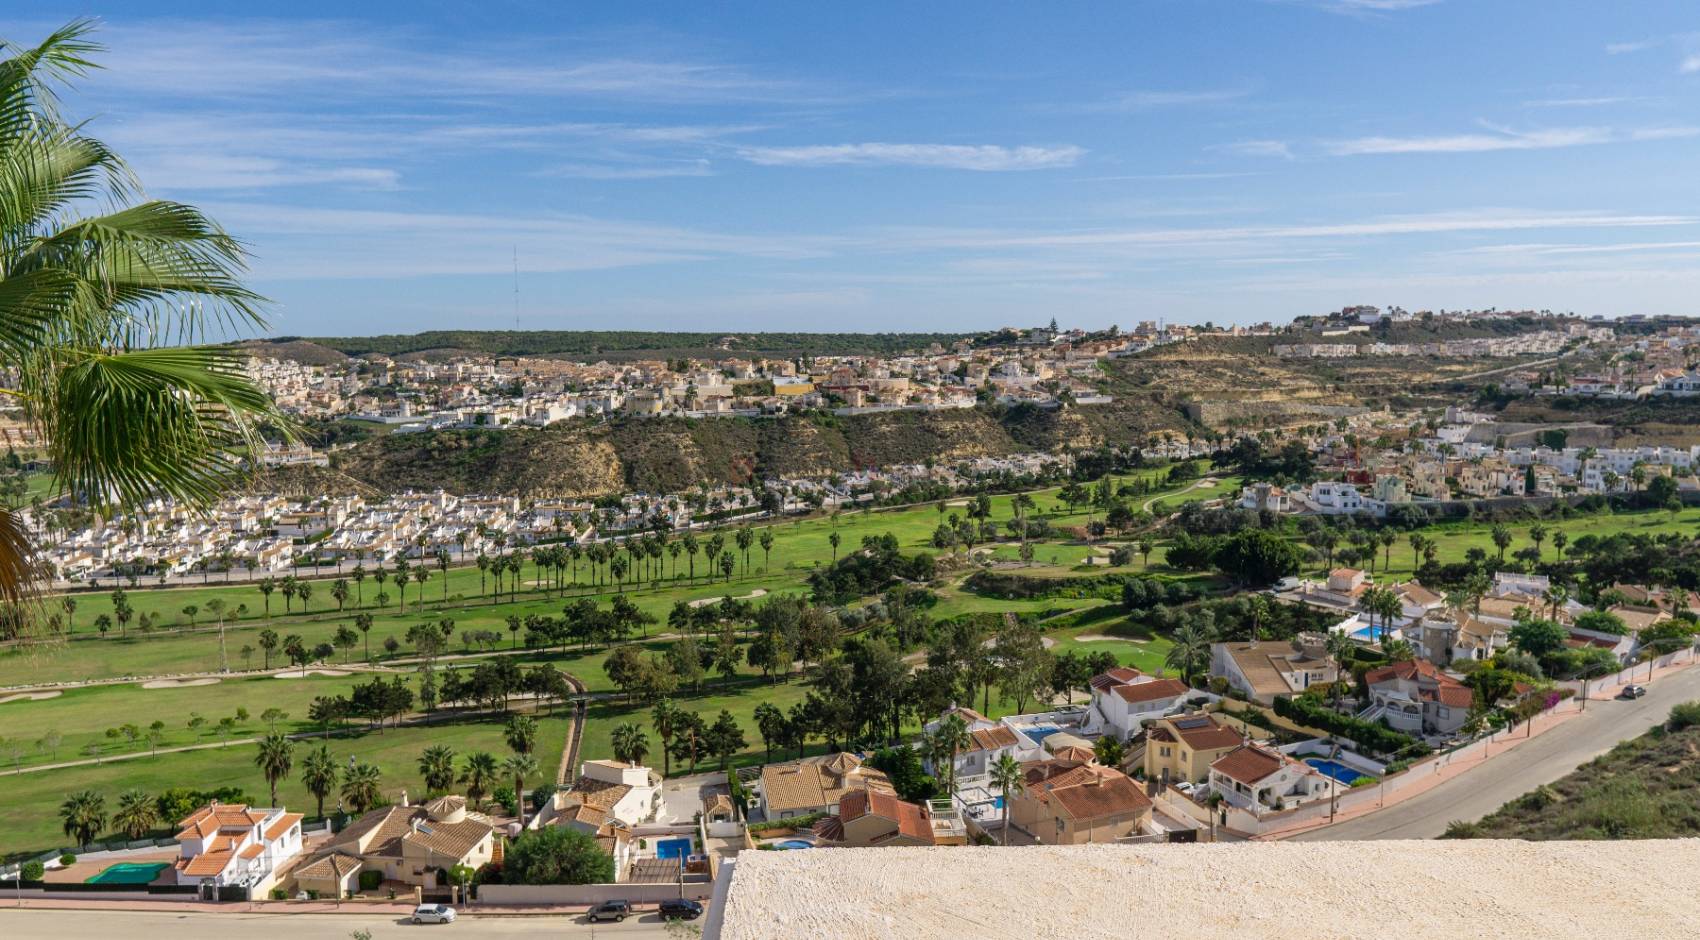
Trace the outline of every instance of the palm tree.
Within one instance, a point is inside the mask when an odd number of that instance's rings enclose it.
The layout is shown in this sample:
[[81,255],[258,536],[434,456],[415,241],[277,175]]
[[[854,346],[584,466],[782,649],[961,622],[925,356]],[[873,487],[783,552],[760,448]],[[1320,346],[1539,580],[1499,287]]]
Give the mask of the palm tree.
[[1210,630],[1196,623],[1188,622],[1177,628],[1173,635],[1173,643],[1165,658],[1165,666],[1176,670],[1190,686],[1196,677],[1208,668],[1212,643],[1214,639]]
[[651,715],[652,726],[660,740],[664,766],[662,777],[666,777],[670,771],[670,761],[671,739],[682,718],[682,711],[669,699],[660,699],[653,708]]
[[448,745],[436,744],[428,747],[423,751],[418,761],[418,769],[423,778],[428,793],[445,793],[455,783],[454,752]]
[[990,782],[1000,790],[1003,802],[1003,818],[1001,838],[1002,843],[1007,846],[1007,837],[1011,812],[1011,797],[1021,795],[1025,790],[1025,773],[1021,765],[1011,754],[1005,753],[992,764],[989,770]]
[[534,748],[538,731],[536,719],[526,716],[514,715],[509,718],[504,729],[505,741],[514,752],[527,754]]
[[358,813],[365,813],[381,800],[381,771],[374,765],[362,762],[351,766],[344,772],[341,793],[342,798]]
[[944,762],[947,796],[955,793],[956,756],[973,744],[964,720],[960,715],[953,712],[942,719],[929,739],[929,749],[934,755],[935,775],[941,758]]
[[83,790],[67,797],[61,805],[59,812],[62,822],[62,831],[68,836],[76,839],[78,846],[90,844],[94,838],[106,825],[105,796],[90,790]]
[[255,764],[262,772],[270,789],[270,806],[278,806],[277,785],[279,780],[288,776],[292,768],[294,743],[287,735],[274,731],[266,735],[258,744],[258,750],[255,757]]
[[138,788],[134,788],[121,793],[118,806],[113,816],[113,824],[131,840],[139,840],[158,824],[158,815],[156,801],[145,792]]
[[[3,391],[39,431],[62,486],[103,517],[161,496],[204,507],[225,491],[260,445],[258,424],[282,417],[265,393],[246,380],[245,355],[227,347],[171,344],[261,325],[260,299],[238,281],[245,257],[241,245],[191,206],[140,198],[141,188],[117,155],[61,117],[53,87],[97,68],[91,58],[102,49],[87,38],[94,24],[81,19],[57,30],[35,47],[4,46],[11,55],[0,63],[0,192],[13,194],[0,202],[0,286],[5,325],[0,341],[0,367],[14,384]],[[45,574],[22,524],[11,509],[0,508],[0,601],[17,602]],[[109,210],[98,216],[82,215],[91,206]]]
[[308,752],[303,761],[301,772],[302,785],[317,799],[317,816],[324,817],[324,800],[335,787],[337,779],[336,766],[327,745],[321,744],[319,748]]
[[467,756],[460,779],[465,788],[466,794],[475,809],[481,804],[482,800],[491,790],[492,784],[499,772],[495,757],[487,752],[476,752]]
[[611,733],[612,746],[616,759],[637,767],[649,751],[648,739],[640,725],[634,722],[625,722],[615,727]]
[[513,777],[516,808],[519,826],[524,829],[526,812],[525,797],[523,789],[524,780],[538,772],[539,766],[536,756],[528,753],[514,753],[502,761],[501,768],[503,773]]

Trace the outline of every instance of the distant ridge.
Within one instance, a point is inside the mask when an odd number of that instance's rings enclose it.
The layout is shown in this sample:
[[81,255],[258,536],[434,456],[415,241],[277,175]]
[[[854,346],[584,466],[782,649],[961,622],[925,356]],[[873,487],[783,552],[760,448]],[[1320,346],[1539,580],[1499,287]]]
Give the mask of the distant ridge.
[[871,354],[889,355],[922,350],[935,343],[946,345],[974,334],[960,333],[903,333],[717,332],[448,330],[363,337],[278,337],[271,344],[309,343],[354,356],[377,353],[393,356],[424,352],[461,353],[513,356],[555,356],[635,358],[637,353],[660,359],[669,355],[705,357],[737,354],[796,355]]

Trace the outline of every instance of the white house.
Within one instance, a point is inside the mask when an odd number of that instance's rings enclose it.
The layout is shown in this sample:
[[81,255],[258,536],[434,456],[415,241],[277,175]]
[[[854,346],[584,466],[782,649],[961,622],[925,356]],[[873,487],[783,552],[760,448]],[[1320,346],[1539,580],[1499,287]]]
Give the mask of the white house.
[[173,864],[176,884],[211,889],[232,886],[248,887],[251,892],[262,892],[269,888],[279,868],[302,852],[303,842],[301,827],[302,814],[285,812],[282,808],[251,808],[243,804],[223,804],[213,801],[191,814],[178,824],[179,857]]
[[1339,677],[1338,666],[1326,651],[1324,639],[1320,634],[1300,634],[1300,648],[1296,649],[1288,641],[1264,641],[1217,643],[1212,645],[1210,675],[1221,678],[1252,700],[1267,705],[1278,696],[1301,693],[1312,685],[1335,682]]
[[1312,767],[1271,748],[1248,742],[1218,758],[1210,767],[1209,781],[1211,789],[1232,805],[1257,813],[1279,809],[1328,797],[1330,790],[1329,779]]
[[1452,734],[1462,726],[1474,702],[1473,689],[1424,660],[1408,660],[1394,663],[1365,672],[1364,681],[1369,691],[1371,704],[1359,717],[1371,721],[1385,720],[1394,729],[1418,735]]
[[1160,717],[1176,707],[1191,689],[1179,679],[1151,677],[1129,667],[1116,667],[1091,679],[1092,699],[1085,723],[1087,732],[1100,731],[1125,741],[1138,732],[1146,721]]
[[580,763],[580,775],[570,790],[556,791],[547,807],[532,820],[529,828],[539,828],[549,825],[569,825],[591,834],[599,832],[606,823],[614,822],[629,828],[653,820],[662,803],[660,780],[647,766],[610,760],[594,760]]
[[992,765],[1006,754],[1024,762],[1041,757],[1041,747],[1012,724],[991,720],[971,708],[953,707],[925,726],[931,734],[947,716],[954,714],[963,720],[969,736],[969,746],[957,755],[955,765],[957,780],[988,774]]

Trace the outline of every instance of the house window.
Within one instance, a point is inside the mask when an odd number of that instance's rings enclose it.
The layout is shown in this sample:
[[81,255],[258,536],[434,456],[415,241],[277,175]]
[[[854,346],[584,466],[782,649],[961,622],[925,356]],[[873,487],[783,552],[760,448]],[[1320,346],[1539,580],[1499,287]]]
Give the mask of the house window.
[[1160,755],[1163,757],[1167,757],[1171,756],[1171,748],[1165,746],[1160,749]]

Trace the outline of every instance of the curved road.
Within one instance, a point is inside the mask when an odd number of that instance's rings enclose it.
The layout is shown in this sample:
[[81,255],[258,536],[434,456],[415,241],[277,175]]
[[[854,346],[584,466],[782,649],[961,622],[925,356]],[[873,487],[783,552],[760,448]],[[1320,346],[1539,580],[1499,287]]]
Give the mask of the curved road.
[[1538,786],[1556,781],[1626,738],[1636,737],[1665,720],[1672,705],[1700,698],[1700,667],[1692,666],[1647,685],[1648,695],[1636,701],[1589,701],[1586,710],[1538,736],[1408,800],[1333,826],[1309,831],[1291,837],[1298,841],[1405,839],[1431,839],[1440,836],[1451,820],[1477,820]]

